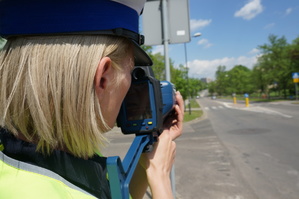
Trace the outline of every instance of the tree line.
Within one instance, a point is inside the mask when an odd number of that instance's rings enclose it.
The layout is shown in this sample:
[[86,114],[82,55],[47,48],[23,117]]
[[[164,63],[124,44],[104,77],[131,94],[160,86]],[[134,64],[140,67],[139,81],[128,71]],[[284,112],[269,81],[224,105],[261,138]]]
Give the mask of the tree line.
[[[208,84],[206,84],[196,78],[188,78],[188,69],[183,65],[179,65],[179,67],[174,68],[174,62],[170,59],[171,81],[182,94],[185,99],[189,96],[193,97],[197,96],[199,91],[208,88],[210,95],[230,96],[233,94],[239,95],[248,94],[259,97],[274,97],[287,98],[296,94],[295,88],[292,77],[292,73],[299,72],[299,36],[289,44],[284,36],[280,37],[271,34],[268,38],[268,43],[258,46],[260,53],[258,57],[257,62],[251,70],[247,66],[241,65],[237,65],[228,71],[224,65],[218,66],[215,76],[216,80]],[[165,73],[164,56],[159,53],[155,54],[151,54],[152,47],[146,46],[144,48],[153,60],[153,69],[158,80],[165,80]]]
[[284,36],[280,37],[271,34],[268,39],[268,43],[257,47],[261,53],[255,65],[252,69],[242,65],[236,65],[230,70],[226,70],[226,66],[218,66],[215,76],[217,79],[208,85],[210,93],[223,96],[224,95],[232,95],[233,93],[242,95],[246,93],[262,97],[276,97],[287,98],[295,95],[295,88],[292,77],[292,73],[299,72],[299,36],[289,44]]

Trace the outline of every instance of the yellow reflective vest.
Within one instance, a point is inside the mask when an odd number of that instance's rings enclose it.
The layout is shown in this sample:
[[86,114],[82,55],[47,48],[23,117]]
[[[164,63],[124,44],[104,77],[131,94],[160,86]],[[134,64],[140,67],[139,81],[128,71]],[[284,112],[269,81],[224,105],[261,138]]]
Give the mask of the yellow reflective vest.
[[77,199],[75,198],[85,199],[96,198],[107,199],[111,198],[109,182],[107,178],[106,162],[106,158],[98,155],[88,159],[81,159],[60,150],[53,150],[51,154],[46,156],[40,153],[36,152],[36,144],[25,142],[16,138],[8,132],[0,128],[0,199],[30,198],[34,199],[47,198],[53,199],[58,198],[69,199],[67,198]]
[[37,166],[28,164],[11,158],[7,156],[2,152],[0,152],[0,198],[7,199],[29,198],[32,199],[54,199],[58,198],[65,199],[93,199],[96,198],[78,187],[70,183],[58,175],[51,171]]

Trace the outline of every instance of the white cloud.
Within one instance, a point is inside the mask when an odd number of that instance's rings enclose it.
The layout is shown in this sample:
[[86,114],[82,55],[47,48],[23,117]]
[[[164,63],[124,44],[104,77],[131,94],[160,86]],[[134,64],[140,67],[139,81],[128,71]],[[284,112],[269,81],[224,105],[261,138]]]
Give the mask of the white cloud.
[[260,53],[260,50],[256,48],[253,48],[252,50],[248,52],[248,54],[253,55]]
[[257,16],[259,14],[263,11],[263,7],[261,3],[261,0],[251,0],[246,4],[239,10],[235,12],[234,16],[237,17],[242,17],[243,19],[250,20]]
[[236,58],[234,57],[225,57],[220,59],[208,60],[195,60],[188,62],[188,67],[189,65],[190,69],[189,73],[191,77],[199,78],[203,78],[205,77],[215,79],[215,72],[217,71],[217,67],[221,65],[226,66],[226,70],[231,70],[234,66],[239,65],[243,65],[249,68],[253,68],[257,61],[257,57],[255,56],[250,57],[242,56],[241,56]]
[[213,44],[208,41],[210,40],[206,39],[202,39],[197,42],[198,45],[202,45],[206,48],[208,48],[212,46]]
[[285,14],[287,15],[291,14],[291,13],[293,10],[293,8],[288,8],[287,10],[286,8]]
[[275,23],[269,23],[271,24],[267,24],[264,28],[265,29],[269,29],[275,26]]
[[212,19],[206,19],[208,20],[201,19],[197,20],[195,19],[191,19],[190,22],[190,27],[191,31],[192,31],[208,26],[212,21]]
[[156,45],[158,46],[153,46],[152,50],[152,54],[162,53],[160,54],[164,55],[164,46],[162,45]]

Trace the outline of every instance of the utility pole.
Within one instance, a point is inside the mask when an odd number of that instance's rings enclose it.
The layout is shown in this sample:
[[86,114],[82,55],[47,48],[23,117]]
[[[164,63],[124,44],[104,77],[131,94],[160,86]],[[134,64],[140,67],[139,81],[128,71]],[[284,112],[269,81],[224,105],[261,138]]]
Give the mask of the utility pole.
[[[169,61],[168,47],[169,43],[169,38],[168,21],[168,17],[167,4],[167,0],[161,0],[162,2],[162,23],[163,35],[164,53],[165,64],[166,80],[170,82],[171,82],[170,68]],[[171,180],[172,191],[173,193],[173,197],[176,198],[176,194],[175,179],[175,165],[173,165],[172,168],[170,176]]]
[[[187,74],[186,80],[187,78],[187,86],[188,90],[187,88],[188,98],[188,103],[189,115],[191,115],[191,102],[190,104],[191,98],[190,91],[189,76],[188,58],[187,57],[187,46],[185,41],[184,45],[185,57],[186,70]],[[201,36],[201,33],[196,33],[191,37],[197,37]]]
[[168,21],[168,17],[167,4],[167,0],[161,0],[162,2],[162,21],[163,35],[164,53],[165,64],[166,78],[167,81],[171,82],[170,70],[169,59],[168,48],[169,42],[169,38]]

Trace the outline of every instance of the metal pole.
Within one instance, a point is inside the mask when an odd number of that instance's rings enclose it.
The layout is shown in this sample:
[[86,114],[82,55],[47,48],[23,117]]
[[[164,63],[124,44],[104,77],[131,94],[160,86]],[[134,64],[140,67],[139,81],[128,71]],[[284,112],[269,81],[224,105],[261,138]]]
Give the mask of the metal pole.
[[184,43],[185,55],[185,59],[187,74],[187,78],[186,76],[187,82],[187,87],[188,99],[188,103],[189,115],[191,115],[191,110],[190,95],[190,91],[189,80],[189,76],[188,72],[189,74],[188,62],[187,55],[187,51],[186,42]]
[[297,84],[299,83],[295,83],[295,90],[296,98],[296,102],[298,99],[298,88]]
[[162,0],[162,16],[163,36],[164,50],[165,66],[166,76],[166,80],[170,82],[171,80],[170,72],[169,59],[168,48],[169,42],[169,38],[168,21],[167,3],[167,0]]
[[[162,2],[162,24],[163,34],[164,52],[165,63],[166,79],[167,81],[171,82],[170,68],[169,61],[168,47],[169,41],[168,21],[167,4],[167,0],[161,0]],[[172,191],[173,193],[173,197],[176,198],[176,194],[175,179],[175,165],[173,165],[170,176],[171,180]]]

